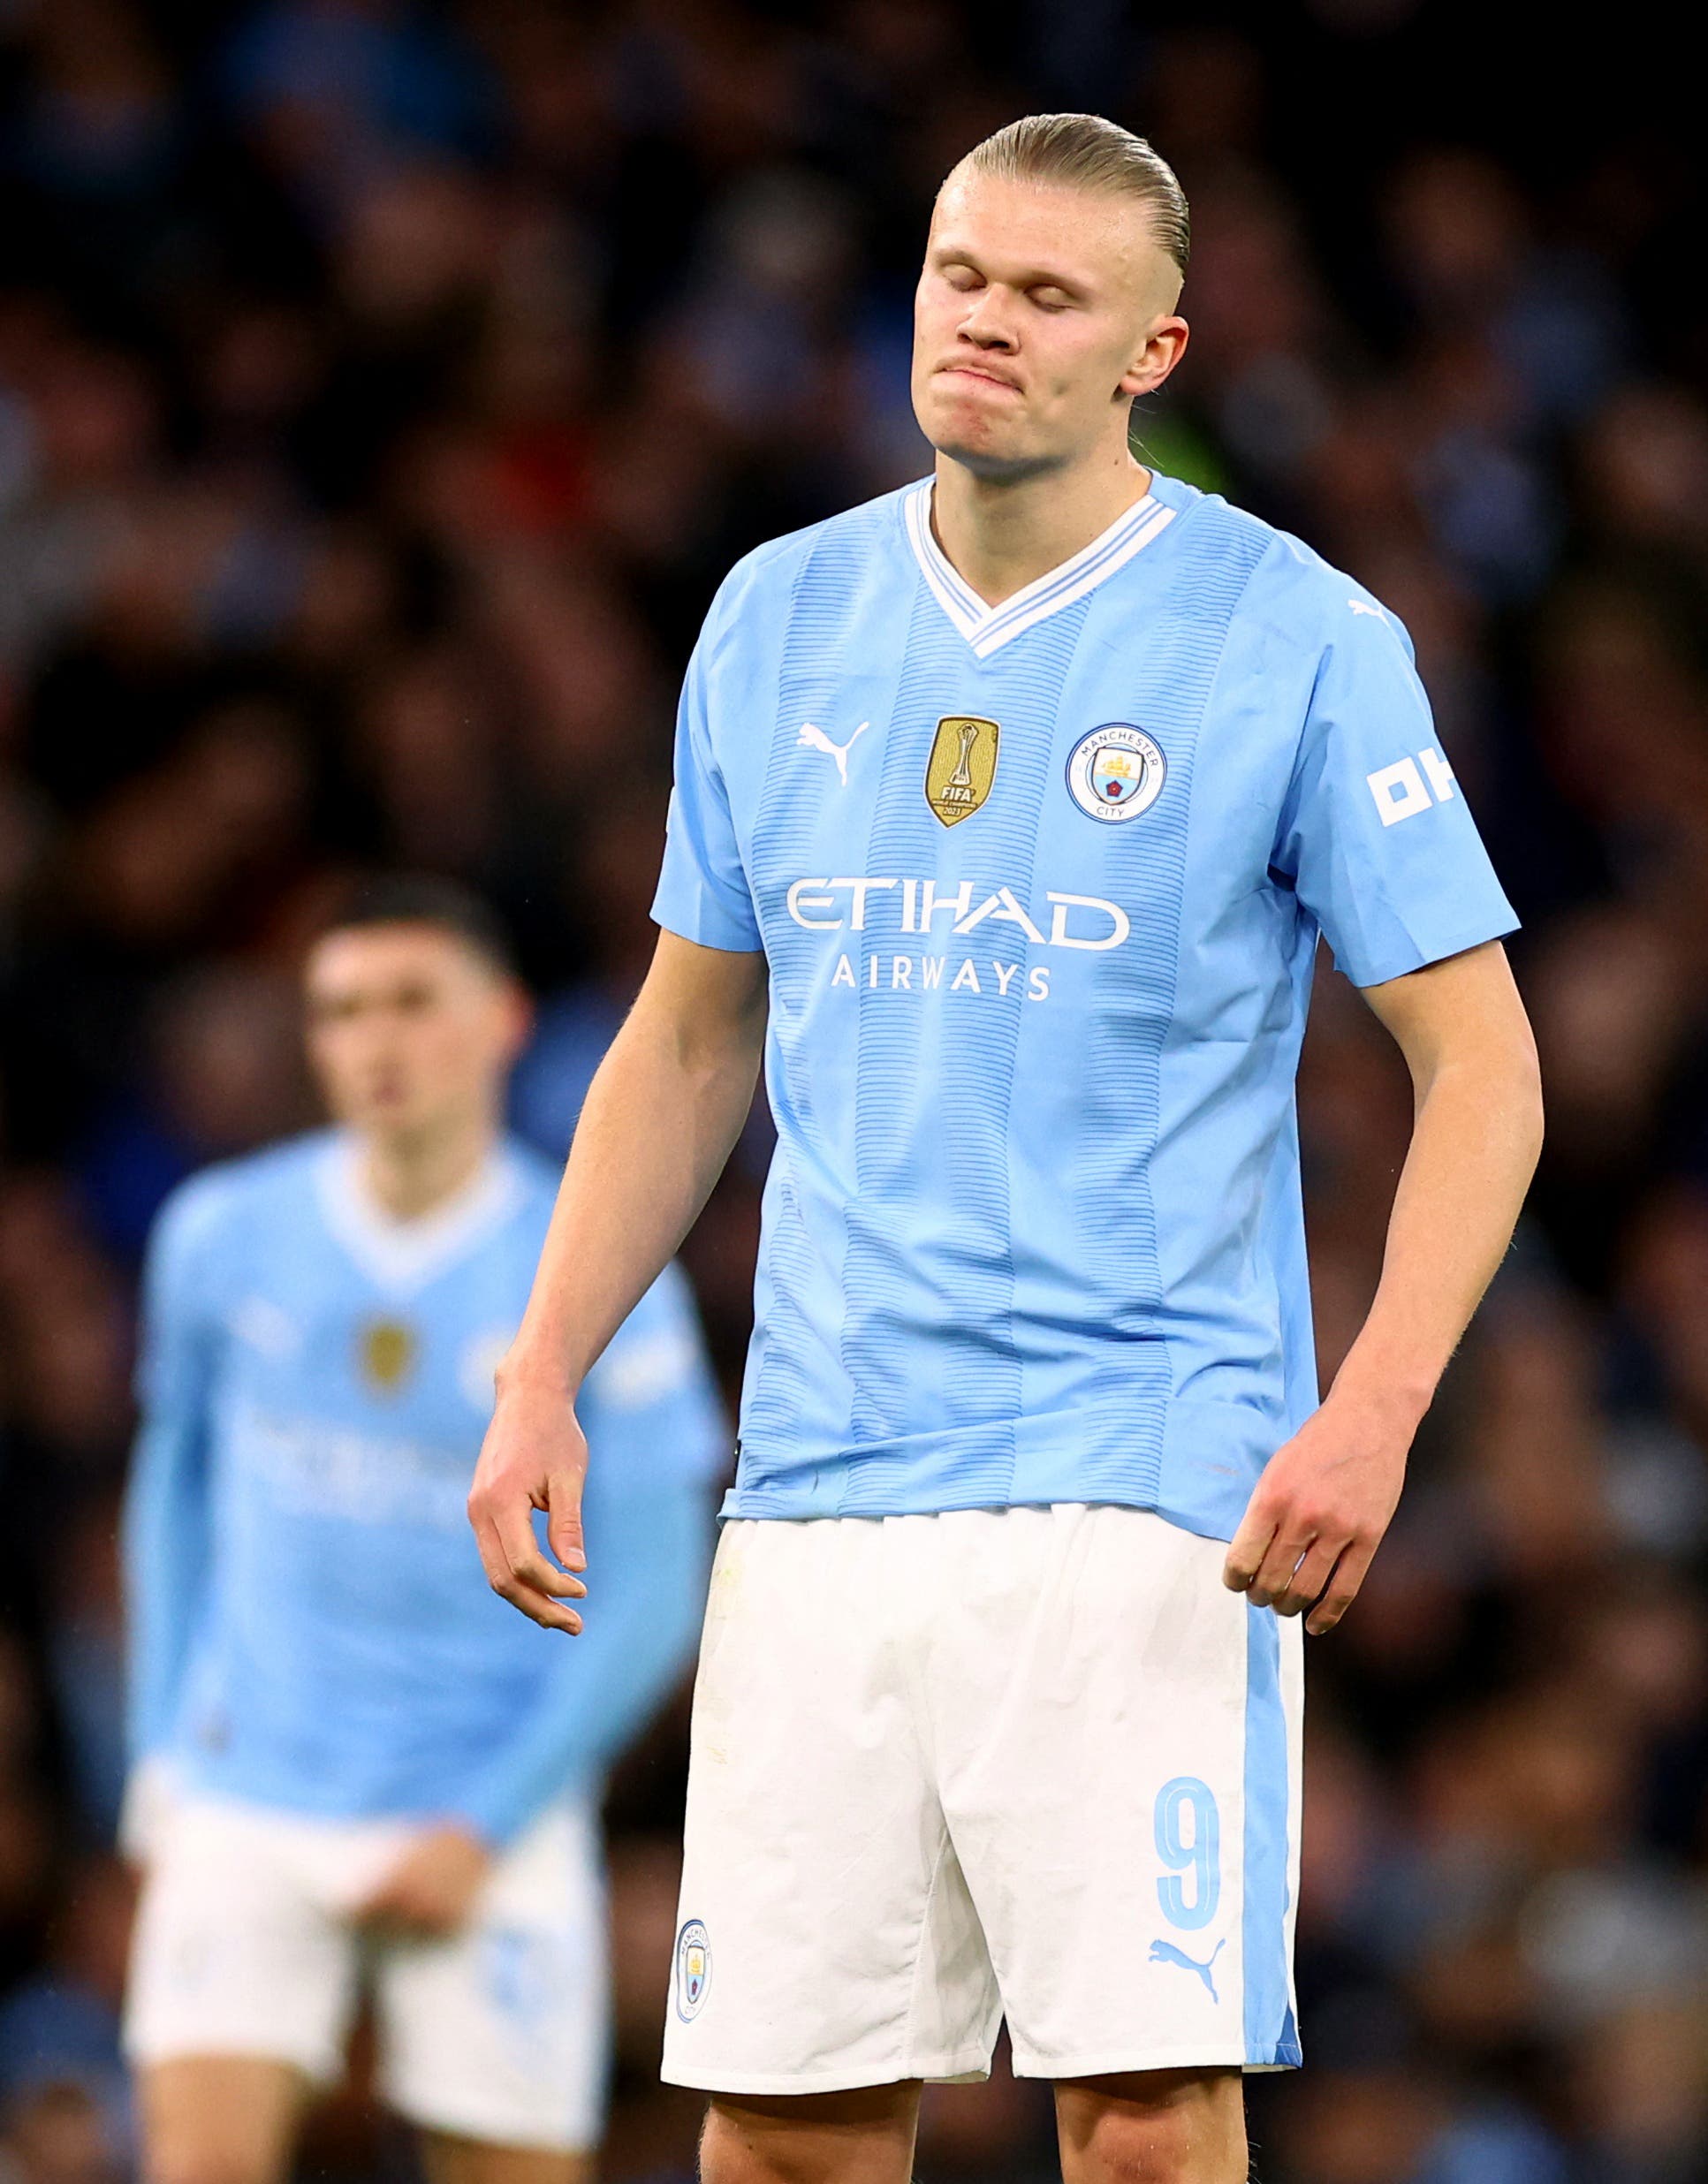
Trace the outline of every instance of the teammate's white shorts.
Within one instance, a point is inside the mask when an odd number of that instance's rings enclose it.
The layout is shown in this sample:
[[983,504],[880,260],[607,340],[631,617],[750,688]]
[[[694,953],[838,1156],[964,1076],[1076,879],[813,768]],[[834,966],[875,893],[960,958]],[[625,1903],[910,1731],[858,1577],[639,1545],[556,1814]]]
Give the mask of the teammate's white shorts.
[[889,1518],[737,1520],[725,1525],[714,1569],[695,1703],[683,1886],[664,2048],[664,2078],[715,2092],[792,2095],[900,2082],[983,2076],[1005,2013],[1019,2074],[1058,2078],[1180,2066],[1284,2067],[1300,2061],[1290,1968],[1297,1864],[1302,1678],[1302,1627],[1223,1588],[1224,1544],[1125,1507],[1064,1505]]
[[126,2052],[140,2064],[199,2055],[254,2055],[294,2065],[316,2082],[337,2078],[362,1985],[371,1983],[376,2012],[382,2095],[400,2115],[426,2128],[509,2146],[582,2150],[598,2143],[604,2106],[608,2026],[608,1956],[603,1870],[596,1818],[582,1808],[555,1808],[528,1828],[490,1869],[469,1926],[447,1941],[369,1943],[348,1918],[406,1847],[419,1823],[333,1821],[226,1801],[186,1797],[161,1830],[144,1886],[133,1950],[125,2031]]

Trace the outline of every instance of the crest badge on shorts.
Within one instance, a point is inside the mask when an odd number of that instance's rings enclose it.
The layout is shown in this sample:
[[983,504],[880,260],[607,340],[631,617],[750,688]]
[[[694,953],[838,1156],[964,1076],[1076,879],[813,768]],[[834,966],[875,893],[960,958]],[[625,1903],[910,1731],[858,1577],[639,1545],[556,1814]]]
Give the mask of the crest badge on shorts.
[[687,2022],[697,2015],[705,2002],[710,1985],[711,1961],[707,1930],[698,1919],[685,1922],[678,1936],[675,1956],[676,2006],[679,2016]]
[[1129,724],[1109,722],[1091,731],[1076,743],[1069,755],[1066,771],[1067,785],[1078,808],[1100,823],[1120,823],[1136,818],[1157,800],[1165,780],[1166,762],[1161,748],[1146,732]]
[[945,826],[953,826],[980,808],[991,794],[997,769],[1000,735],[998,723],[979,717],[947,716],[938,720],[927,765],[923,793],[932,811]]

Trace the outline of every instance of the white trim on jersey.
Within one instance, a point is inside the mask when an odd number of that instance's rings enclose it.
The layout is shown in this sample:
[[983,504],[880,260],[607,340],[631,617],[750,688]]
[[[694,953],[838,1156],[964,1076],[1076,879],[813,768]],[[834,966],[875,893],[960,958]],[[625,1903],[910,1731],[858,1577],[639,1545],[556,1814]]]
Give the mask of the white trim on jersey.
[[939,604],[980,659],[985,658],[1049,616],[1079,600],[1117,571],[1165,530],[1179,512],[1150,493],[1126,511],[1106,530],[1067,561],[994,607],[982,601],[949,562],[936,540],[930,517],[933,481],[927,478],[912,489],[905,503],[907,534],[922,573]]
[[315,1178],[324,1219],[330,1232],[373,1280],[393,1289],[418,1290],[466,1253],[477,1239],[510,1216],[517,1205],[521,1183],[513,1161],[500,1151],[491,1155],[472,1179],[446,1202],[417,1220],[399,1221],[387,1215],[371,1198],[361,1172],[359,1149],[353,1139],[340,1136],[330,1147]]

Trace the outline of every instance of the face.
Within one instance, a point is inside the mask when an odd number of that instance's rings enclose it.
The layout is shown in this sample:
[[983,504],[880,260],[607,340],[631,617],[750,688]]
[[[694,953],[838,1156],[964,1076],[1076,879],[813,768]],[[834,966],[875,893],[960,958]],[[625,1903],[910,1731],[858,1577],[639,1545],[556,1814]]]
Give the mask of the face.
[[505,1077],[526,1033],[528,1008],[519,990],[456,935],[428,923],[401,922],[332,932],[313,950],[306,977],[309,1055],[329,1109],[337,1120],[358,1130],[403,1138],[429,1135],[497,1114]]
[[984,476],[1013,478],[1125,451],[1130,401],[1163,383],[1184,348],[1188,329],[1173,309],[1180,288],[1178,269],[1155,239],[1143,206],[1105,193],[1014,181],[958,169],[938,196],[916,296],[912,397],[922,428],[938,451]]

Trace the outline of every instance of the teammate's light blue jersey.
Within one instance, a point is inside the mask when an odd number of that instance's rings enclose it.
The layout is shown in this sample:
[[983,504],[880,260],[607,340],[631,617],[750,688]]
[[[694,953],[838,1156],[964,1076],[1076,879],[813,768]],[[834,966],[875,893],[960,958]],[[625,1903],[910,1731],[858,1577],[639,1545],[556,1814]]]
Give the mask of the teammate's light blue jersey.
[[171,1757],[192,1789],[338,1816],[418,1814],[462,1819],[500,1844],[554,1796],[596,1793],[601,1771],[686,1661],[699,1622],[710,1522],[704,1489],[728,1445],[682,1278],[668,1270],[613,1340],[577,1406],[592,1452],[585,1513],[590,1595],[583,1634],[573,1639],[534,1627],[488,1589],[464,1508],[493,1395],[493,1371],[522,1314],[554,1202],[555,1173],[532,1152],[506,1144],[459,1200],[414,1224],[388,1222],[362,1191],[353,1143],[327,1133],[204,1172],[177,1193],[157,1223],[148,1270],[140,1436],[125,1526],[133,1639],[133,1746]]
[[1196,1531],[1231,1536],[1262,1464],[1317,1404],[1293,1090],[1319,929],[1355,982],[1382,982],[1515,926],[1435,732],[1405,631],[1369,594],[1285,533],[1161,476],[1148,497],[1071,561],[993,609],[980,602],[935,544],[925,482],[760,549],[719,590],[687,677],[657,921],[696,943],[768,956],[771,1007],[766,1073],[777,1124],[732,1514],[788,1517],[1085,1500],[1151,1507]]

